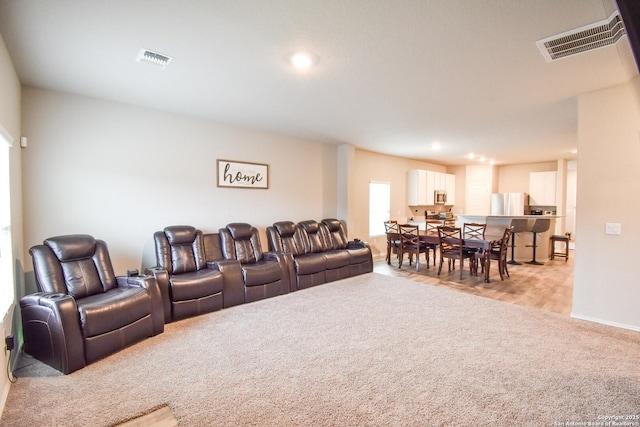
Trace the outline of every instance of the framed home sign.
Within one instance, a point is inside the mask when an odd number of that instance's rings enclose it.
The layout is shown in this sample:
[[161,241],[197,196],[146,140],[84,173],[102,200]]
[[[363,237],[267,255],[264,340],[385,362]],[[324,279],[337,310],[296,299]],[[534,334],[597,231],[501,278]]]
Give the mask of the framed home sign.
[[265,164],[218,159],[217,162],[217,186],[222,187],[245,188],[268,189],[268,175],[269,169],[268,164]]

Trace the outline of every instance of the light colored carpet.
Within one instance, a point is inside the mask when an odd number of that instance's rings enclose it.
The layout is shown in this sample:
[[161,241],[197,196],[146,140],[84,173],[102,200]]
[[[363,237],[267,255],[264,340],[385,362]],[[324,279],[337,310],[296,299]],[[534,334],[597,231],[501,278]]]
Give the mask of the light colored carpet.
[[21,378],[12,385],[0,424],[4,426],[93,426],[117,424],[167,404],[181,426],[390,426],[487,425],[547,426],[568,421],[595,422],[602,416],[640,414],[640,334],[544,312],[373,273],[169,324],[163,333],[65,377],[36,361],[15,373]]

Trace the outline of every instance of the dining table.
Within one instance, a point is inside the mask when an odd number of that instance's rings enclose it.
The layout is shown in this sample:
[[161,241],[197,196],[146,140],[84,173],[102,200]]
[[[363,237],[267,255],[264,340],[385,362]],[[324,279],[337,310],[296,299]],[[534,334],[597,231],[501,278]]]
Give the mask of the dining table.
[[[489,253],[491,248],[499,245],[503,235],[501,234],[486,233],[483,239],[473,238],[467,238],[463,239],[463,247],[478,249],[482,250],[484,265],[484,282],[489,283],[490,281],[490,274],[489,276],[491,258]],[[420,240],[427,243],[431,243],[440,244],[437,232],[421,230],[420,235]]]

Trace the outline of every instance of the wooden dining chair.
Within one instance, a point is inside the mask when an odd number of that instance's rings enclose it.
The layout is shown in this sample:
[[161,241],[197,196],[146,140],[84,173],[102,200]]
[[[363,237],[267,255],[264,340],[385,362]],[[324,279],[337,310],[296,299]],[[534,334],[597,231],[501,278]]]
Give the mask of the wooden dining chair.
[[[502,239],[498,241],[496,245],[491,248],[488,254],[491,260],[498,260],[498,268],[501,280],[505,281],[504,280],[504,274],[506,273],[507,277],[510,277],[507,266],[508,262],[507,260],[507,256],[509,245],[509,241],[514,231],[514,227],[512,226],[505,229]],[[481,269],[484,271],[484,264]]]
[[400,237],[400,246],[398,251],[399,261],[399,268],[402,266],[404,254],[409,254],[409,265],[411,265],[414,254],[416,261],[416,271],[419,271],[419,262],[421,253],[425,253],[427,268],[429,268],[429,246],[424,242],[420,240],[419,231],[419,227],[415,225],[404,224],[399,225]]
[[[460,227],[442,226],[438,228],[440,255],[440,259],[438,275],[440,275],[445,258],[451,261],[460,260],[460,280],[462,278],[464,267],[464,260],[468,259],[470,263],[470,274],[477,274],[477,263],[474,251],[464,247],[464,241],[462,237],[462,232]],[[452,269],[452,264],[449,262],[449,273]]]
[[400,235],[399,228],[397,222],[398,221],[390,220],[384,222],[386,238],[387,238],[387,245],[386,260],[387,264],[390,264],[391,256],[392,253],[398,254],[398,250],[400,243]]
[[[434,222],[426,221],[425,228],[425,234],[438,235],[437,227],[444,225],[442,221]],[[436,253],[439,247],[439,243],[430,243],[426,242],[427,245],[433,254],[433,265],[436,266]]]
[[462,239],[479,239],[484,240],[486,229],[486,224],[476,223],[464,223],[462,231]]
[[[464,223],[462,231],[462,239],[475,239],[484,240],[485,236],[486,228],[486,224],[478,223]],[[480,264],[485,252],[480,248],[474,248],[469,250],[475,252],[475,257],[476,265]]]

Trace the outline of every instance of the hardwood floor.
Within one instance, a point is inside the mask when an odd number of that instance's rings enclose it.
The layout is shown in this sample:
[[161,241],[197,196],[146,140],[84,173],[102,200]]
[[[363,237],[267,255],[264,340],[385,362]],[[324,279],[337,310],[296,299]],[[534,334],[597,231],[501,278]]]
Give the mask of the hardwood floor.
[[168,406],[164,406],[150,413],[124,423],[116,425],[116,427],[175,427],[179,425]]
[[469,275],[468,263],[465,263],[465,270],[461,281],[458,270],[447,272],[447,263],[445,262],[440,277],[437,274],[439,258],[434,266],[431,258],[431,265],[427,268],[423,258],[421,258],[420,271],[416,273],[415,264],[409,266],[406,259],[402,268],[398,268],[397,260],[393,254],[391,266],[383,258],[374,261],[374,272],[392,276],[404,277],[423,283],[446,288],[466,293],[544,310],[567,315],[571,314],[573,285],[574,251],[570,250],[569,259],[566,263],[564,259],[549,260],[540,266],[527,264],[517,265],[508,265],[510,276],[501,282],[497,267],[497,262],[492,262],[490,274],[491,279],[490,283],[484,283],[482,275],[474,276]]

